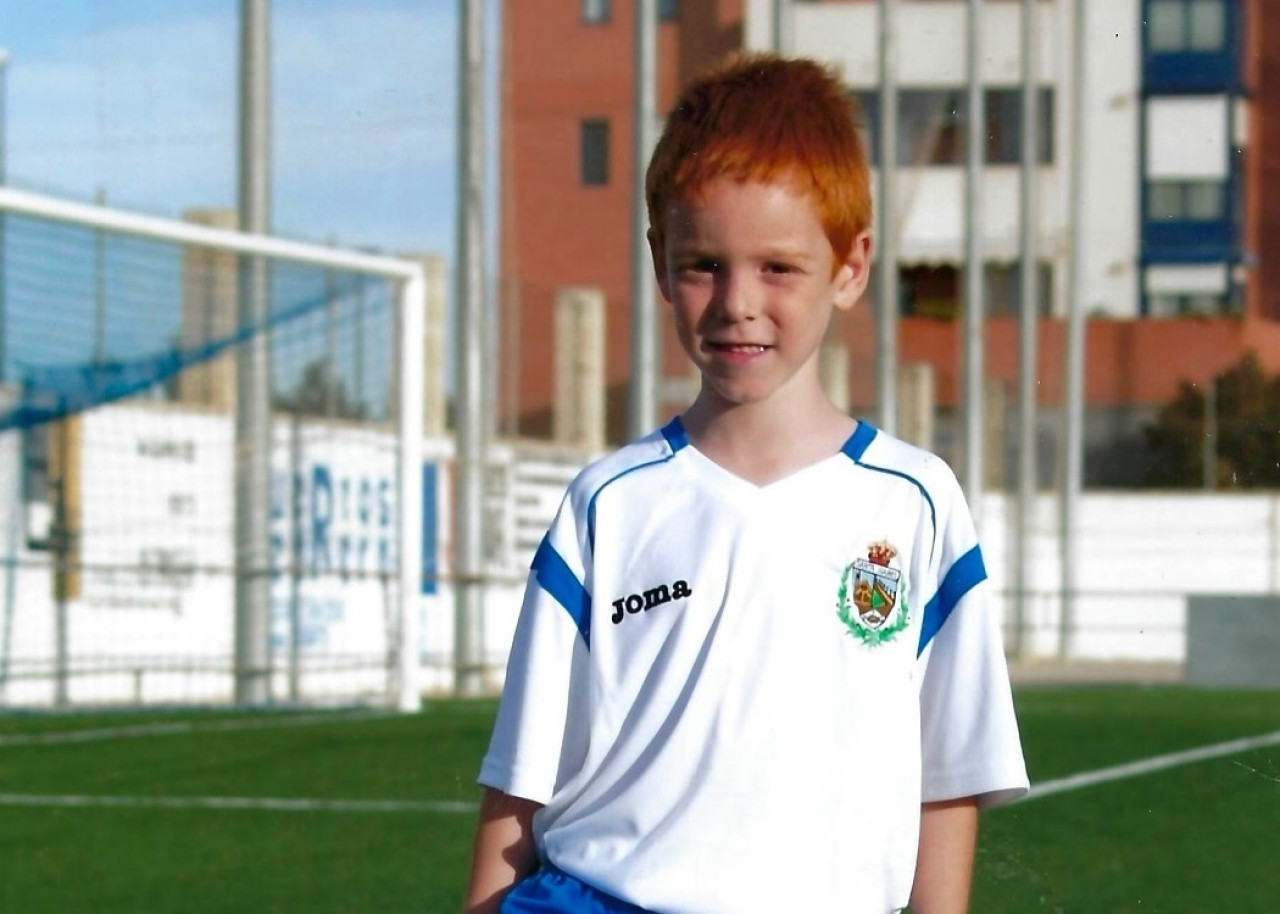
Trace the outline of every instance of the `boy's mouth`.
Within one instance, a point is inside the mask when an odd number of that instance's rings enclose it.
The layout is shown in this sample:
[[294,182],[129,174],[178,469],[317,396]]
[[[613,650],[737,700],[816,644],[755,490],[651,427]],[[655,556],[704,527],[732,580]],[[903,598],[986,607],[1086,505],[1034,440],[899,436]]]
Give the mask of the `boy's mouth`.
[[707,344],[710,349],[721,352],[747,354],[756,354],[765,352],[769,347],[759,344],[729,343],[709,341]]

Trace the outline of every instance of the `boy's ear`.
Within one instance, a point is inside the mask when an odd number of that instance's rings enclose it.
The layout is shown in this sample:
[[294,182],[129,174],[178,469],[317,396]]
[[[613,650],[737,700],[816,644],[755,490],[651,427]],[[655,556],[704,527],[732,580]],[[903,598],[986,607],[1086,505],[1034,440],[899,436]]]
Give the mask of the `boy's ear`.
[[838,310],[851,310],[862,297],[866,290],[869,281],[872,249],[872,241],[870,232],[865,230],[856,236],[847,255],[841,262],[836,274],[836,291],[834,305]]
[[670,302],[669,285],[669,279],[666,267],[666,259],[664,245],[652,227],[646,233],[652,260],[657,285],[664,299]]

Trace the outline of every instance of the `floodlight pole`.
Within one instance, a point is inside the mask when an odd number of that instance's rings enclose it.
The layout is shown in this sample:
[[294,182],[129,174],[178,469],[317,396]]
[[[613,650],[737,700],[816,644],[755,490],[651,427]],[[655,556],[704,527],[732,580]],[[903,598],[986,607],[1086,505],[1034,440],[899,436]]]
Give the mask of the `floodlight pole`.
[[483,579],[484,460],[486,443],[484,356],[486,352],[483,219],[484,189],[484,68],[484,0],[462,0],[459,12],[458,133],[459,193],[457,239],[457,321],[455,367],[456,427],[457,432],[454,569],[455,613],[454,650],[454,690],[457,695],[477,695],[483,690],[484,583]]
[[648,220],[645,193],[645,178],[649,156],[654,144],[656,109],[656,0],[635,0],[634,7],[634,76],[633,115],[632,222],[631,381],[629,391],[628,431],[631,438],[639,438],[651,430],[656,418],[659,368],[655,279],[647,241]]
[[1058,652],[1062,659],[1068,659],[1078,591],[1078,561],[1077,546],[1079,505],[1083,482],[1084,371],[1085,363],[1085,314],[1087,302],[1087,267],[1085,246],[1087,241],[1085,186],[1087,63],[1082,57],[1085,45],[1087,0],[1076,0],[1074,10],[1074,65],[1072,101],[1072,132],[1069,186],[1070,264],[1070,297],[1067,314],[1062,446],[1063,471],[1060,515],[1061,589]]
[[790,53],[793,42],[792,33],[792,12],[790,0],[772,0],[771,19],[772,17],[771,28],[773,40],[773,50],[781,56]]
[[964,488],[976,526],[981,527],[984,480],[984,334],[985,316],[984,257],[982,205],[986,130],[982,74],[982,0],[968,0],[968,71],[964,245],[965,249],[963,329],[963,396]]
[[1031,562],[1030,538],[1033,532],[1034,505],[1038,488],[1037,403],[1038,322],[1039,302],[1037,177],[1038,173],[1038,73],[1036,51],[1036,0],[1021,0],[1022,127],[1020,181],[1020,282],[1018,412],[1018,470],[1016,524],[1014,536],[1014,619],[1012,633],[1011,653],[1019,657],[1025,653],[1027,606],[1030,595]]
[[[253,329],[247,341],[236,349],[235,446],[235,699],[238,704],[261,705],[270,701],[270,571],[269,528],[271,428],[270,405],[269,287],[266,262],[260,256],[239,259],[239,326]],[[269,0],[240,0],[240,44],[238,208],[241,231],[266,235],[270,229],[270,131]]]
[[898,426],[898,400],[897,396],[899,304],[897,215],[897,150],[898,92],[895,35],[896,0],[878,0],[880,109],[879,127],[879,191],[876,244],[879,250],[877,345],[876,351],[878,423],[886,433],[895,434]]

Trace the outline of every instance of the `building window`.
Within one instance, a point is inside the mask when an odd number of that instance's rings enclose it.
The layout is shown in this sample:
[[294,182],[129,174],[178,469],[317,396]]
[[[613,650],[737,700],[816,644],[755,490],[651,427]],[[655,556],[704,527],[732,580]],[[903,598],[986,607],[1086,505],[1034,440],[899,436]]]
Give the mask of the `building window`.
[[[993,89],[985,91],[986,121],[987,129],[986,160],[987,164],[1017,164],[1021,162],[1022,124],[1022,88],[1009,89]],[[1037,148],[1037,161],[1041,164],[1051,164],[1053,160],[1054,134],[1054,93],[1052,88],[1042,87],[1038,90],[1036,134]]]
[[[903,297],[900,313],[906,316],[953,320],[962,314],[964,293],[964,269],[960,266],[948,264],[936,266],[906,265],[900,269],[900,287]],[[988,262],[984,267],[984,311],[987,317],[1015,317],[1021,314],[1021,278],[1019,265]],[[1041,261],[1036,266],[1037,312],[1041,317],[1052,313],[1052,292],[1053,272],[1051,263]]]
[[1225,218],[1225,182],[1218,180],[1184,181],[1173,181],[1157,180],[1148,183],[1147,218],[1152,221],[1217,221]]
[[[987,316],[1017,317],[1021,314],[1022,289],[1021,264],[1005,264],[992,262],[987,264],[984,271],[984,287]],[[1041,316],[1050,316],[1052,309],[1052,264],[1042,261],[1036,266],[1036,311]]]
[[679,4],[678,0],[658,0],[658,16],[660,21],[673,21],[678,18],[679,10]]
[[611,16],[611,0],[582,0],[581,12],[582,22],[589,24],[598,24],[607,23]]
[[953,265],[933,266],[911,266],[902,266],[899,272],[900,279],[901,312],[904,316],[954,320],[959,313],[961,290],[961,274],[959,269]]
[[1191,293],[1177,294],[1163,293],[1150,295],[1148,299],[1148,314],[1153,317],[1170,317],[1220,315],[1232,313],[1232,308],[1226,296],[1221,294],[1207,293]]
[[1223,51],[1226,44],[1226,12],[1224,0],[1150,0],[1148,26],[1148,42],[1151,53],[1211,53]]
[[897,161],[899,165],[955,165],[964,162],[965,150],[964,141],[965,97],[963,92],[954,90],[916,90],[901,92],[899,96],[898,143]]
[[[963,91],[937,90],[906,90],[899,93],[898,143],[897,160],[899,165],[958,165],[966,161],[965,134],[967,98]],[[987,141],[985,157],[986,164],[1017,164],[1021,159],[1021,88],[984,90]],[[879,144],[880,93],[873,90],[852,93],[862,137],[871,163],[878,166],[882,153]],[[1050,87],[1040,87],[1037,109],[1037,131],[1038,161],[1042,164],[1052,164],[1055,139],[1054,90]]]
[[600,186],[608,184],[609,174],[609,125],[606,119],[586,119],[580,123],[580,159],[581,183],[585,186]]

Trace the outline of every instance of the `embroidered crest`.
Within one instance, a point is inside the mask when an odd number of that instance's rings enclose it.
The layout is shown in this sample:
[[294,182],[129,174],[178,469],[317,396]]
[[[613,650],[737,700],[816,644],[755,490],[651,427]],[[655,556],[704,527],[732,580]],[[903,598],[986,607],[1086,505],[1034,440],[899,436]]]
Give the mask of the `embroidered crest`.
[[887,542],[878,542],[869,546],[867,559],[855,559],[842,573],[837,602],[838,616],[852,634],[868,645],[874,647],[892,640],[908,625],[908,608],[903,597],[905,589],[904,573],[890,564],[897,555],[897,550]]

